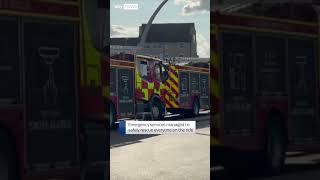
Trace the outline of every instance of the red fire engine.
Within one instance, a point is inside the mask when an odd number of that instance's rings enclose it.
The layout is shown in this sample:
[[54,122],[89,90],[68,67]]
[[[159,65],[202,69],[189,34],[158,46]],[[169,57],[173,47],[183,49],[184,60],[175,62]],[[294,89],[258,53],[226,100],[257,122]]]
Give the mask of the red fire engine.
[[200,109],[209,109],[209,93],[208,89],[209,85],[209,74],[208,63],[206,67],[194,67],[204,65],[200,63],[191,66],[185,66],[169,64],[165,64],[159,59],[151,57],[139,55],[120,54],[111,57],[110,82],[110,96],[112,101],[110,109],[112,118],[111,125],[115,122],[116,118],[135,117],[137,113],[150,111],[154,119],[162,119],[166,112],[179,113],[186,115],[198,116]]
[[225,14],[221,13],[211,13],[212,60],[211,65],[211,100],[213,104],[213,117],[211,139],[212,161],[215,165],[221,163],[227,167],[233,165],[244,166],[243,161],[249,162],[246,156],[240,157],[238,152],[259,152],[259,163],[264,165],[271,173],[279,173],[284,164],[286,150],[295,150],[312,151],[320,149],[319,97],[319,79],[318,32],[319,28],[317,23],[267,17],[256,16],[238,13]]

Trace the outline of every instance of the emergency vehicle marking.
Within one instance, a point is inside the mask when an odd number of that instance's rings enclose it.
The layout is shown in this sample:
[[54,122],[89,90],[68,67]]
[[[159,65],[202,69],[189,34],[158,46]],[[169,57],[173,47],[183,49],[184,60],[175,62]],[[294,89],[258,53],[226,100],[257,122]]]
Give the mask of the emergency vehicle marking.
[[195,67],[187,66],[176,66],[177,68],[177,70],[181,70],[195,72],[206,72],[206,73],[210,71],[206,68]]
[[112,59],[111,64],[110,62],[111,66],[116,66],[119,67],[117,66],[129,68],[134,68],[134,63],[132,62],[123,61],[119,60]]
[[179,106],[178,99],[177,99],[179,95],[178,80],[178,74],[176,70],[176,67],[172,65],[170,65],[169,68],[169,77],[164,84],[164,88],[166,89],[165,94],[166,94],[165,97],[166,101],[168,102],[166,106],[168,108],[178,108]]
[[167,82],[165,82],[163,86],[163,87],[165,90],[163,92],[163,96],[164,94],[167,104],[166,102],[166,107],[169,108],[178,108],[178,104],[179,104],[177,100],[174,96],[174,94],[177,98],[178,95],[173,93],[172,88],[171,90],[171,85]]

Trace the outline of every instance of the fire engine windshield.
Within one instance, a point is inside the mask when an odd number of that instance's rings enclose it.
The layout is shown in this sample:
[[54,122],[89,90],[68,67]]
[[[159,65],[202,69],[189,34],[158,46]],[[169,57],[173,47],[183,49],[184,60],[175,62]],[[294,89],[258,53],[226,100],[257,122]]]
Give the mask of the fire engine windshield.
[[146,61],[140,60],[138,66],[139,72],[142,78],[147,79],[148,77],[148,63]]

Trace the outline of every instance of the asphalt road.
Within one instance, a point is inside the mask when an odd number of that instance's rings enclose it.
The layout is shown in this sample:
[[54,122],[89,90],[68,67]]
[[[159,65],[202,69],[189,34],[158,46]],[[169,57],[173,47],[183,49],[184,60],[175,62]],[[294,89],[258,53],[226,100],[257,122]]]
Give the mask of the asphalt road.
[[170,116],[165,119],[170,120],[195,120],[197,121],[196,125],[197,129],[195,134],[181,135],[130,135],[120,136],[118,132],[115,130],[111,132],[110,141],[110,173],[111,180],[206,180],[210,179],[210,127],[209,120],[210,116],[208,114],[204,114],[194,119],[183,119],[179,116]]
[[253,172],[248,172],[240,176],[233,175],[227,172],[227,171],[220,167],[215,168],[211,169],[211,173],[214,180],[244,180],[248,179],[253,180],[320,180],[320,154],[310,154],[299,152],[291,152],[287,154],[286,165],[284,171],[278,176],[272,176],[260,175]]

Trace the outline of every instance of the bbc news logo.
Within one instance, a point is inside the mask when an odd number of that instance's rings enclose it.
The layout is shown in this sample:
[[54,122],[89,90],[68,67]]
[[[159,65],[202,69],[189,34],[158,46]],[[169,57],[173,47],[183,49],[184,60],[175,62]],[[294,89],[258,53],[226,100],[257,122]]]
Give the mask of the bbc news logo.
[[113,6],[117,9],[130,10],[138,10],[139,9],[139,5],[137,4],[124,4],[122,5],[117,5]]

